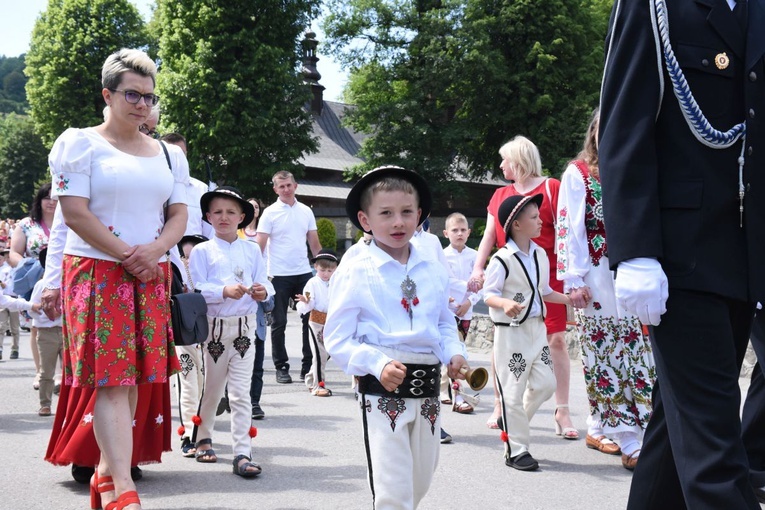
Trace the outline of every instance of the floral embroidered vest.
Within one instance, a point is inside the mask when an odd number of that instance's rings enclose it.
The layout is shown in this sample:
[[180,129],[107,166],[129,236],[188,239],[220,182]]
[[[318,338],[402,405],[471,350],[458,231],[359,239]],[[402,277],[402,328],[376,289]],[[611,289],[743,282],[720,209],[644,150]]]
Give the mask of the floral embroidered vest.
[[[523,323],[528,317],[534,300],[538,300],[541,304],[542,318],[546,317],[546,306],[538,288],[545,288],[549,283],[549,263],[548,258],[544,250],[538,246],[533,255],[535,266],[535,278],[539,283],[538,287],[533,286],[531,276],[527,272],[525,267],[517,256],[510,253],[508,249],[503,247],[494,254],[490,263],[500,263],[504,269],[505,278],[501,297],[511,299],[526,306],[520,317],[519,323]],[[495,324],[502,324],[507,325],[511,320],[501,309],[489,307],[489,313],[492,320]]]
[[585,226],[587,234],[589,252],[593,266],[599,266],[601,257],[607,257],[607,246],[605,234],[605,227],[603,217],[601,184],[598,179],[591,175],[588,166],[584,161],[578,160],[572,162],[579,171],[582,176],[586,188]]

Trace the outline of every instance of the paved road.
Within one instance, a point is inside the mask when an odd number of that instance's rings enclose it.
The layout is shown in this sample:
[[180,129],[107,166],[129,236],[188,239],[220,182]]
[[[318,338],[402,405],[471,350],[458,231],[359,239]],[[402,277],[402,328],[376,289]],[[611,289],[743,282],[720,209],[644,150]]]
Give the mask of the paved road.
[[[234,509],[283,510],[290,509],[351,510],[371,508],[371,499],[365,478],[365,464],[356,405],[349,378],[329,362],[327,380],[335,395],[326,399],[311,396],[302,384],[278,385],[267,349],[264,395],[261,403],[268,417],[258,424],[259,434],[254,442],[255,460],[265,468],[262,476],[250,481],[232,475],[228,414],[218,418],[215,429],[219,463],[209,466],[181,457],[177,450],[164,455],[162,464],[144,466],[144,478],[137,485],[146,509]],[[607,456],[585,448],[584,441],[565,441],[554,435],[552,400],[544,404],[531,423],[533,455],[540,461],[541,470],[528,474],[505,467],[498,432],[486,429],[485,422],[491,411],[492,391],[483,390],[484,401],[474,415],[460,415],[448,409],[443,413],[443,425],[454,437],[454,443],[442,446],[440,463],[428,496],[420,506],[420,510],[509,508],[538,509],[591,509],[596,500],[598,508],[625,508],[632,474],[621,467],[619,456]],[[53,466],[43,461],[52,419],[37,417],[37,393],[31,388],[34,373],[27,337],[23,335],[21,359],[0,362],[0,432],[2,456],[0,509],[82,509],[88,506],[87,486],[74,483],[67,468]],[[587,406],[579,361],[573,361],[571,409],[574,421],[583,436]],[[299,334],[295,312],[290,312],[287,338],[293,366],[299,366]],[[472,365],[489,367],[489,353],[470,352]],[[6,338],[6,359],[10,348]]]

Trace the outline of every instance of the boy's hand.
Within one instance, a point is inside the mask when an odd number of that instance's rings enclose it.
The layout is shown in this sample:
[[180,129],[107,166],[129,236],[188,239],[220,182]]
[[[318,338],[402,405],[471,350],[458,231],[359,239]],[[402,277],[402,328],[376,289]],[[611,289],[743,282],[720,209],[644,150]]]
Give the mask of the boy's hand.
[[465,359],[462,355],[454,355],[451,359],[447,369],[448,374],[450,378],[455,379],[460,379],[465,380],[465,375],[459,372],[463,367],[468,368],[469,367]]
[[397,360],[393,360],[384,367],[381,375],[380,382],[386,390],[392,392],[402,383],[406,375],[406,366]]
[[513,318],[517,318],[523,310],[525,306],[513,300],[505,299],[502,307],[504,312],[508,317]]
[[303,303],[307,303],[309,302],[309,298],[302,294],[297,294],[293,297],[298,301]]
[[32,306],[32,311],[35,313],[40,313],[42,306],[40,303],[33,303]]
[[466,300],[455,310],[454,314],[459,317],[463,316],[467,313],[471,306],[470,300]]
[[233,285],[228,285],[224,287],[223,292],[223,298],[230,298],[238,300],[242,298],[242,297],[249,292],[249,288],[241,284],[237,284]]
[[262,301],[266,299],[267,295],[267,291],[265,287],[261,284],[257,283],[253,283],[249,290],[250,295],[254,301]]

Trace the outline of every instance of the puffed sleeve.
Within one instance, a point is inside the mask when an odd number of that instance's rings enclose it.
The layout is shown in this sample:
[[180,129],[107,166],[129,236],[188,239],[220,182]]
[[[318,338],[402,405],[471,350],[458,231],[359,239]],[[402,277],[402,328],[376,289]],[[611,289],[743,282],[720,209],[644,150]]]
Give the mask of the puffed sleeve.
[[557,260],[557,279],[563,281],[565,292],[585,286],[583,279],[589,272],[591,264],[585,225],[586,189],[581,174],[574,165],[569,165],[562,177],[560,191],[558,197],[558,206],[556,236]]
[[180,147],[172,144],[165,144],[169,152],[174,180],[173,188],[168,204],[176,204],[180,203],[188,205],[187,188],[190,182],[189,167],[186,157]]
[[89,140],[81,129],[69,128],[58,137],[49,155],[49,168],[52,178],[52,196],[73,196],[90,198],[91,161],[93,154],[93,149]]

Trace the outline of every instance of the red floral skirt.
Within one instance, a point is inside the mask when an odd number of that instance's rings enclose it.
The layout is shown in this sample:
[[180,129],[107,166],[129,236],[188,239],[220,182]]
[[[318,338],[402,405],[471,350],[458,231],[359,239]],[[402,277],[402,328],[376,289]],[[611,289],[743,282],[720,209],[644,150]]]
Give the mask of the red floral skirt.
[[148,383],[167,383],[169,376],[180,370],[175,352],[169,320],[170,312],[167,297],[168,286],[166,264],[161,264],[163,276],[147,283],[142,283],[126,271],[120,263],[65,254],[63,261],[63,276],[62,280],[64,345],[71,357],[71,367],[65,367],[64,383],[76,387],[130,386]]

